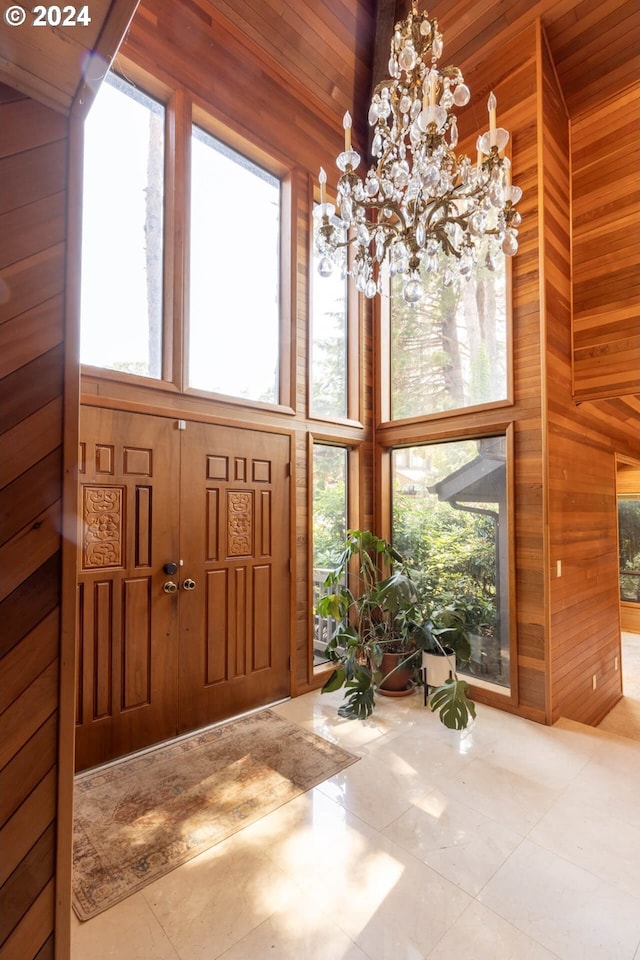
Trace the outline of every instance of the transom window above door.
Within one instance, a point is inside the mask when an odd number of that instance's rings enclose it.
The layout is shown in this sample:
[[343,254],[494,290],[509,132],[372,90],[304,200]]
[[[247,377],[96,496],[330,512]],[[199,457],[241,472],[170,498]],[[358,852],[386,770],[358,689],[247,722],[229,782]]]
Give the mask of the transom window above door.
[[81,283],[81,363],[98,369],[83,372],[90,377],[125,380],[133,389],[151,384],[137,383],[133,378],[160,381],[166,390],[213,395],[236,402],[277,405],[291,410],[291,257],[284,267],[281,252],[293,226],[289,168],[274,155],[225,126],[192,101],[189,90],[169,87],[165,81],[149,76],[131,62],[123,60],[117,66],[135,81],[110,73],[101,86],[86,119],[84,133],[82,278]]

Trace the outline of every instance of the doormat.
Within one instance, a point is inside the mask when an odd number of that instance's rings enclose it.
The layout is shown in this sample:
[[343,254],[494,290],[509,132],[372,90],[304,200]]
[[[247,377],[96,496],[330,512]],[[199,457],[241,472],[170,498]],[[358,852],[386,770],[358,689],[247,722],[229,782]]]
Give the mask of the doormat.
[[73,846],[74,880],[73,907],[80,920],[87,920],[110,907],[199,854],[357,761],[357,757],[316,735],[286,721],[271,710],[264,710],[77,777],[75,783],[74,839]]

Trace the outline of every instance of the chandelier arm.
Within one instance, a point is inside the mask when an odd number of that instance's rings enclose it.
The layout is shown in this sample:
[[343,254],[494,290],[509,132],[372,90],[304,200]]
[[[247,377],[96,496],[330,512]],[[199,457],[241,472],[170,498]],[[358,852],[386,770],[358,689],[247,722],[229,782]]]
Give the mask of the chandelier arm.
[[[402,224],[403,232],[407,230],[408,227],[404,211],[398,202],[390,199],[379,201],[372,199],[363,204],[364,209],[374,209],[378,211],[386,209],[390,210],[397,215]],[[391,224],[383,223],[377,221],[367,220],[366,225],[373,227],[387,227],[391,228]]]

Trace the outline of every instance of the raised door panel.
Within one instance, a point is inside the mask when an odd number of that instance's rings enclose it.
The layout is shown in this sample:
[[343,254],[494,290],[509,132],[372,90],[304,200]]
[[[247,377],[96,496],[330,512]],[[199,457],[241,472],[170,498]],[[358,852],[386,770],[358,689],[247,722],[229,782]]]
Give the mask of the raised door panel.
[[81,518],[78,599],[77,769],[85,768],[176,735],[178,594],[165,594],[163,564],[178,559],[179,439],[174,420],[84,407],[80,427],[80,482],[79,505]]
[[[179,729],[184,732],[290,694],[289,662],[290,650],[289,601],[289,483],[290,441],[289,436],[189,422],[182,436],[182,488],[181,533],[184,564],[181,599]],[[184,582],[193,580],[195,588],[185,591]]]

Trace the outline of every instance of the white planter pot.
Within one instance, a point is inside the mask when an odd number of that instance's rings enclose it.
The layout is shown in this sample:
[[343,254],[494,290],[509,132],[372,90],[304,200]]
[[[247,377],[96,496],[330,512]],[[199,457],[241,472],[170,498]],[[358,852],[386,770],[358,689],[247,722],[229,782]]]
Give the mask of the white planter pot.
[[426,671],[425,683],[431,688],[439,686],[445,683],[451,676],[451,663],[455,664],[455,654],[451,653],[449,657],[442,655],[422,651],[422,666],[424,671]]

